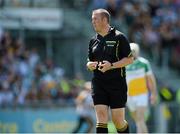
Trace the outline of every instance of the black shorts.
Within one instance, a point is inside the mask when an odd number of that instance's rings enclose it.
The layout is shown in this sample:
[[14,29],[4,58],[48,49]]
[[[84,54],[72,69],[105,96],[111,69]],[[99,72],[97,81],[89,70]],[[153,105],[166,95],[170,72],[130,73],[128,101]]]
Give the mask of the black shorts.
[[111,109],[117,108],[121,108],[125,107],[127,100],[127,86],[125,78],[123,78],[120,80],[107,80],[109,81],[103,80],[99,80],[94,78],[92,81],[92,96],[94,104],[95,105],[101,104],[105,105],[110,106]]

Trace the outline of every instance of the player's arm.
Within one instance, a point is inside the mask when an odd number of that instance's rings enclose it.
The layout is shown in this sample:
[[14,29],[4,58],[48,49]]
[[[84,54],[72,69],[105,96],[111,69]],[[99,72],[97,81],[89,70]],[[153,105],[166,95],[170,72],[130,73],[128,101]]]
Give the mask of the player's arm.
[[155,76],[152,74],[151,75],[147,75],[146,77],[147,81],[147,85],[150,93],[150,98],[151,104],[155,104],[157,100],[157,89]]
[[150,100],[151,104],[155,104],[157,100],[157,91],[156,80],[153,72],[151,68],[151,66],[149,62],[150,61],[146,61],[146,69],[145,67],[146,73],[146,77],[147,87],[150,93]]
[[84,99],[85,99],[84,91],[80,92],[80,93],[76,98],[75,100],[76,104],[82,104]]

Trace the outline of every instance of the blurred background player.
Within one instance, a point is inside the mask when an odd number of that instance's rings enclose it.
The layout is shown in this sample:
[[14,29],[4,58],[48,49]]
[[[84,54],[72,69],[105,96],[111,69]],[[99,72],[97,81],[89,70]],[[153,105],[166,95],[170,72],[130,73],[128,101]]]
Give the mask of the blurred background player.
[[91,82],[85,82],[84,86],[84,90],[82,90],[79,94],[76,99],[76,103],[77,107],[76,109],[79,116],[78,123],[76,127],[73,132],[73,133],[77,133],[80,132],[81,127],[82,129],[83,124],[86,124],[88,126],[86,130],[85,129],[84,133],[92,133],[93,131],[93,125],[94,127],[93,121],[94,123],[92,114],[93,112],[93,104],[91,94]]
[[150,102],[151,104],[155,104],[157,96],[156,91],[156,81],[149,62],[148,60],[144,58],[139,56],[139,53],[140,49],[138,44],[134,43],[130,43],[131,50],[135,60],[134,60],[133,64],[131,64],[126,67],[127,73],[128,94],[128,98],[127,105],[136,124],[137,132],[138,133],[147,133],[148,131],[147,126],[145,120],[145,115],[148,105],[148,98],[150,95]]

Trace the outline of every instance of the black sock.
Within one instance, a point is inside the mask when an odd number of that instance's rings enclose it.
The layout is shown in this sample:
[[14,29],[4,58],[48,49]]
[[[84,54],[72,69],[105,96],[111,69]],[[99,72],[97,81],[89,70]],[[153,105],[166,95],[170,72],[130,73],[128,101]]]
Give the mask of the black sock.
[[108,133],[108,131],[107,124],[103,123],[97,123],[96,126],[96,133]]
[[118,129],[117,127],[117,132],[120,133],[129,133],[129,127],[127,122],[126,125],[122,128]]

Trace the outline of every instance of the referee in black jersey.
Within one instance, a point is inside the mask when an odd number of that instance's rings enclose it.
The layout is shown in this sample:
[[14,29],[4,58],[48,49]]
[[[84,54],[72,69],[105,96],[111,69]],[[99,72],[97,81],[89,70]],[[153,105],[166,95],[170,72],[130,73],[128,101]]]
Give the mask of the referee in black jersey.
[[93,71],[92,86],[92,96],[95,107],[96,117],[97,122],[96,125],[96,133],[108,133],[107,125],[109,112],[108,110],[110,106],[111,112],[112,120],[116,128],[118,133],[129,133],[128,123],[125,119],[125,107],[127,99],[127,88],[125,76],[125,66],[132,63],[133,59],[128,41],[124,34],[115,29],[111,27],[109,22],[110,20],[110,15],[108,11],[104,9],[97,9],[92,11],[92,22],[95,32],[96,30],[96,35],[90,40],[88,52],[88,57],[87,68],[91,71]]

